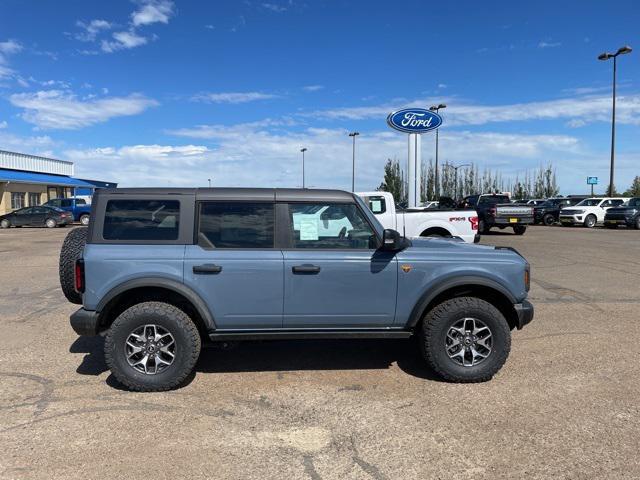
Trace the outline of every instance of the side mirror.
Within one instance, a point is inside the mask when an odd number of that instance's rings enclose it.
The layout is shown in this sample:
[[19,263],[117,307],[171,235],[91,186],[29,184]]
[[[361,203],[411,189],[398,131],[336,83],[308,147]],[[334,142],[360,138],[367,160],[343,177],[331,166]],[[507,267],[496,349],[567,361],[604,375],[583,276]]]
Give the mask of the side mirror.
[[390,229],[385,229],[383,232],[383,244],[381,249],[385,251],[398,251],[402,249],[404,244],[401,236],[396,230]]

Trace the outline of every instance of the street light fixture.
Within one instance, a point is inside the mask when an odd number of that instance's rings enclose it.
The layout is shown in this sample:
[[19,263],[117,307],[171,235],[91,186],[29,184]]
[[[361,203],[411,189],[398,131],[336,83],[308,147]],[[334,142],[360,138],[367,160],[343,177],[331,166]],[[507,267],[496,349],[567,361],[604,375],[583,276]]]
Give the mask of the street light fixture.
[[353,138],[352,162],[352,192],[356,191],[355,190],[355,146],[356,136],[360,135],[359,132],[355,131],[348,134],[348,136]]
[[[439,196],[439,185],[438,166],[439,144],[439,129],[436,129],[436,147],[435,170],[435,199],[437,200]],[[429,110],[438,113],[439,110],[447,107],[446,105],[441,103],[442,104],[430,106]]]
[[302,153],[302,187],[304,190],[305,186],[305,153],[307,150],[307,148],[301,148],[300,152]]
[[614,54],[605,52],[599,55],[597,59],[605,61],[613,57],[613,73],[612,106],[612,123],[611,146],[610,171],[610,179],[608,193],[609,197],[613,195],[614,183],[614,175],[615,127],[616,90],[616,78],[617,56],[620,55],[631,53],[632,48],[628,46],[623,46],[617,50]]
[[472,165],[468,163],[466,164],[462,164],[457,166],[451,165],[450,166],[454,169],[455,173],[454,180],[454,195],[456,202],[458,198],[458,181],[457,183],[458,175],[458,169],[462,167],[467,167]]

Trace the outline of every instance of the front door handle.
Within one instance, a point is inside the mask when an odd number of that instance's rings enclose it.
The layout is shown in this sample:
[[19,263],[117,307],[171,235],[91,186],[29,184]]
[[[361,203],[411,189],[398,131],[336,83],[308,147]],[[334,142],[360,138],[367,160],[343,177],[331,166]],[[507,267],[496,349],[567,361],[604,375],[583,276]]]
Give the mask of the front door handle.
[[206,264],[200,265],[193,266],[193,274],[218,274],[222,271],[222,267],[218,265],[212,264]]
[[295,274],[315,274],[319,273],[321,269],[319,266],[308,264],[303,264],[305,265],[293,266],[291,271]]

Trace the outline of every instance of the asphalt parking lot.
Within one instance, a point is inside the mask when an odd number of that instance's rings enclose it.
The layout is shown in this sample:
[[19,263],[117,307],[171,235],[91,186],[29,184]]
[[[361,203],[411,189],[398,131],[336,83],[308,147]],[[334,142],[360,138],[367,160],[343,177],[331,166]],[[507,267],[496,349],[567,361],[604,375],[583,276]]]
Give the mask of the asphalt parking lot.
[[534,227],[522,237],[500,232],[483,237],[482,243],[516,247],[532,264],[531,298],[537,314],[530,326],[513,334],[512,354],[501,372],[490,382],[472,385],[447,384],[436,379],[423,364],[417,350],[409,341],[304,341],[243,344],[232,350],[204,350],[194,379],[182,389],[164,393],[140,394],[123,391],[105,368],[101,338],[78,338],[69,326],[68,316],[77,307],[66,302],[57,283],[58,250],[68,229],[12,229],[0,233],[0,479],[210,478],[349,479],[640,478],[640,328],[640,231],[547,227]]

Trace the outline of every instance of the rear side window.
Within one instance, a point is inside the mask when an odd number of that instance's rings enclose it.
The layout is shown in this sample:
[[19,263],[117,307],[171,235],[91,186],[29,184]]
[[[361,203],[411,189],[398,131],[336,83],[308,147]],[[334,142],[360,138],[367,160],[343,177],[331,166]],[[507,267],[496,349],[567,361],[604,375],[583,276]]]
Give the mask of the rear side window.
[[200,206],[198,237],[198,245],[204,249],[221,248],[274,248],[274,203],[228,202],[202,202]]
[[106,207],[103,234],[104,240],[177,240],[179,233],[179,202],[175,200],[109,200]]
[[366,202],[373,214],[381,214],[386,212],[386,202],[384,197],[380,196],[374,196],[370,197],[366,197]]

